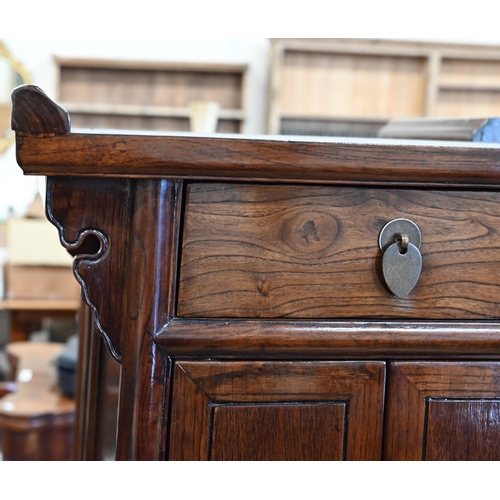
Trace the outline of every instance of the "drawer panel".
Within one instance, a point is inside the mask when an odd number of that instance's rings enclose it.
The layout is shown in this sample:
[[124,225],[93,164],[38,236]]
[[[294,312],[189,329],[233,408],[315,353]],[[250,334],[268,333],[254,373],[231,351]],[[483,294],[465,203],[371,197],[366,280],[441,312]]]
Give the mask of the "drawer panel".
[[[217,318],[354,318],[484,319],[498,318],[500,313],[500,192],[430,191],[426,190],[221,184],[194,184],[187,186],[178,307],[178,316]],[[411,293],[405,299],[394,296],[385,284],[382,271],[382,253],[378,246],[379,232],[388,221],[401,217],[409,218],[418,225],[422,233],[421,251],[423,263],[420,279]]]

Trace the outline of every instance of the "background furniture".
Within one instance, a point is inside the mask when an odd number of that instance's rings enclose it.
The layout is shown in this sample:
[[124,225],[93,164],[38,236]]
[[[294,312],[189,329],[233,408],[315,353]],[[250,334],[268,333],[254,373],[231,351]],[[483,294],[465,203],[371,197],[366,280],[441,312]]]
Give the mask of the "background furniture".
[[500,143],[500,118],[448,119],[419,118],[413,119],[398,119],[392,119],[377,132],[377,136],[381,138],[437,140],[459,141]]
[[234,64],[210,64],[149,62],[109,60],[91,60],[56,58],[58,89],[58,100],[71,114],[74,128],[84,128],[177,131],[190,131],[191,103],[210,102],[219,104],[217,132],[230,133],[244,132],[246,119],[247,66]]
[[[157,136],[88,134],[70,132],[68,115],[34,86],[20,87],[13,95],[18,160],[26,174],[48,175],[48,218],[59,228],[63,243],[76,257],[74,269],[93,314],[93,322],[111,354],[121,363],[116,458],[130,460],[205,459],[492,460],[499,459],[498,436],[500,426],[499,293],[500,203],[499,146],[482,144],[412,143],[290,139],[196,138],[190,135]],[[422,230],[422,273],[413,291],[405,299],[394,296],[384,280],[379,234],[389,220],[411,218]]]
[[376,137],[378,130],[392,118],[436,117],[441,118],[466,118],[500,115],[500,52],[498,46],[410,42],[362,39],[272,39],[270,97],[268,120],[268,132],[273,134],[349,136]]
[[2,432],[2,448],[4,460],[36,461],[57,460],[70,460],[73,455],[73,431],[75,411],[75,400],[63,396],[57,385],[56,369],[52,362],[65,346],[61,343],[40,342],[16,342],[7,345],[6,349],[13,367],[12,379],[15,383],[15,390],[0,399],[0,425]]
[[53,340],[64,341],[63,329],[76,329],[76,315],[81,302],[81,291],[72,274],[72,257],[60,246],[57,230],[46,220],[44,203],[38,192],[22,217],[10,217],[2,228],[3,238],[0,234],[0,246],[4,247],[5,262],[0,262],[0,311],[5,311],[8,315],[8,325],[2,325],[4,341],[0,343],[0,348],[7,342],[27,341],[32,333],[44,330],[48,336],[49,328],[54,334]]
[[46,318],[52,318],[74,320],[80,306],[80,301],[72,300],[0,300],[0,310],[7,310],[10,314],[10,337],[9,342],[16,342],[28,340],[31,333],[39,330],[42,322]]

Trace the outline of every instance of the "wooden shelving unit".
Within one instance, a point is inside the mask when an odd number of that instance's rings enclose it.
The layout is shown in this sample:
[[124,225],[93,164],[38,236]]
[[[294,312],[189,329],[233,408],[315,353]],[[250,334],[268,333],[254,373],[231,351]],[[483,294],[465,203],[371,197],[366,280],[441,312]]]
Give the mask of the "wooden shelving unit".
[[69,311],[76,312],[80,306],[81,302],[80,300],[60,300],[30,299],[32,300],[24,299],[7,299],[3,300],[0,300],[0,310],[10,310],[29,311],[33,310],[40,311]]
[[270,101],[268,117],[268,132],[272,134],[341,135],[375,137],[378,130],[393,118],[435,117],[440,118],[468,118],[500,115],[500,46],[424,43],[366,39],[273,39],[271,54]]
[[71,113],[73,128],[124,129],[162,131],[190,131],[190,104],[194,102],[217,102],[220,108],[217,132],[226,133],[241,133],[245,131],[246,109],[247,66],[230,64],[203,64],[75,59],[56,58],[59,86],[57,94],[61,104]]
[[10,319],[11,327],[9,335],[9,342],[27,341],[30,334],[33,330],[34,325],[39,324],[44,318],[73,319],[77,313],[81,305],[81,300],[46,300],[42,299],[22,300],[6,299],[8,300],[0,300],[0,310],[4,310],[10,312]]

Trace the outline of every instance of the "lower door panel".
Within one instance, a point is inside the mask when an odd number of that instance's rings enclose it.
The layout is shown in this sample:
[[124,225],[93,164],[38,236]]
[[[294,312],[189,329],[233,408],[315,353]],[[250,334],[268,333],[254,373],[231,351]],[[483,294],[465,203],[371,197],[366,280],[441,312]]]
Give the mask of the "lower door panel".
[[174,460],[380,460],[382,456],[382,433],[385,377],[385,362],[210,362],[180,361],[175,365],[169,448],[169,459]]

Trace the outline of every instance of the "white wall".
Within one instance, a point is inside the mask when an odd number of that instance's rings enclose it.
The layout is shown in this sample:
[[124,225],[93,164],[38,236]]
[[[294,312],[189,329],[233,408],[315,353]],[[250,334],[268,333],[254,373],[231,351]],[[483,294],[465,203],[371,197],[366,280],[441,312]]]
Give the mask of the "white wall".
[[[54,56],[67,57],[136,60],[209,62],[220,63],[243,63],[249,65],[248,124],[248,133],[253,134],[265,133],[266,126],[268,61],[270,45],[268,38],[158,38],[154,39],[112,38],[59,39],[53,38],[4,38],[4,42],[17,59],[23,63],[32,74],[33,82],[44,90],[51,98],[55,98],[56,89]],[[13,208],[16,214],[22,214],[32,199],[37,189],[36,179],[24,177],[15,160],[14,146],[7,153],[0,157],[0,221],[6,217],[9,207]],[[469,43],[487,43],[500,45],[500,34],[496,37],[486,38],[482,35],[459,39],[451,38],[446,39],[426,38],[428,40]]]

